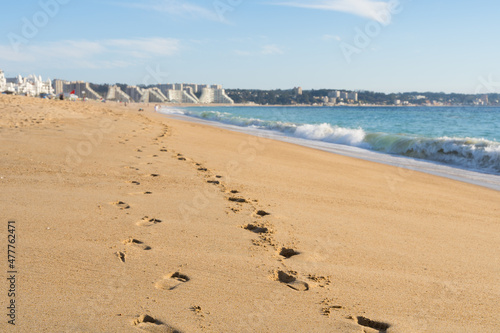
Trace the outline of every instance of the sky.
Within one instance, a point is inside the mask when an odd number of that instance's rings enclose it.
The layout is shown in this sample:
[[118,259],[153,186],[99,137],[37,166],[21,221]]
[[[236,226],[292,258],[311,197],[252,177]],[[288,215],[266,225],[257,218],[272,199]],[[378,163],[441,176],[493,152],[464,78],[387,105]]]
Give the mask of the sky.
[[4,2],[0,16],[0,68],[9,77],[32,74],[53,79],[80,80],[98,83],[157,84],[182,82],[187,83],[221,84],[227,89],[288,89],[298,86],[308,89],[366,90],[389,93],[420,91],[471,93],[500,93],[500,45],[498,41],[500,2],[495,0],[329,0],[113,0],[25,0]]

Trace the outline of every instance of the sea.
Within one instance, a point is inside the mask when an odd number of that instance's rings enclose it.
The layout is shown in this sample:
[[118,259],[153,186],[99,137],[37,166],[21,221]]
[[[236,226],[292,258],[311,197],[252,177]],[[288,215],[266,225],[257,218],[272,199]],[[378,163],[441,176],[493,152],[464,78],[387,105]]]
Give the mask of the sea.
[[208,106],[206,107],[163,107],[160,112],[172,117],[199,122],[231,130],[283,141],[339,154],[396,166],[408,170],[416,170],[471,183],[500,191],[500,107],[356,107],[352,106],[312,107],[222,106],[218,107]]

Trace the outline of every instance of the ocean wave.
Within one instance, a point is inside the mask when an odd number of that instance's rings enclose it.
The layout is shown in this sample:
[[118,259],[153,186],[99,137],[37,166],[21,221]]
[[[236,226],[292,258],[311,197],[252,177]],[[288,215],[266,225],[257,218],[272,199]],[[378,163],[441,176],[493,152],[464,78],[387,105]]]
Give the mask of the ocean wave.
[[368,148],[364,142],[366,135],[365,131],[361,128],[355,129],[344,128],[336,126],[332,126],[326,123],[321,124],[312,124],[298,125],[294,133],[294,136],[306,139],[324,141],[334,143]]
[[464,138],[448,137],[432,138],[412,136],[401,134],[373,133],[367,133],[361,128],[346,128],[332,125],[327,123],[319,124],[297,124],[293,123],[240,117],[229,113],[216,111],[196,111],[168,108],[161,111],[166,114],[180,114],[242,127],[249,127],[280,132],[290,136],[304,139],[320,141],[357,147],[385,153],[426,160],[489,173],[500,174],[500,143],[480,138]]
[[392,135],[380,133],[373,133],[366,136],[365,140],[371,147],[371,149],[382,152],[438,162],[491,173],[500,174],[500,143],[480,138],[468,138],[446,137],[435,138],[417,137],[412,137],[401,135]]

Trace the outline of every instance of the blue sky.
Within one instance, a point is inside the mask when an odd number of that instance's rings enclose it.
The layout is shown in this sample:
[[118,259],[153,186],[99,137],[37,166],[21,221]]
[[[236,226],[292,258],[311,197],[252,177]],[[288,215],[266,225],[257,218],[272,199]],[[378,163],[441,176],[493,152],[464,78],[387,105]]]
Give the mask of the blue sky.
[[[307,90],[324,88],[392,92],[414,91],[475,92],[500,88],[500,45],[498,41],[500,2],[491,0],[466,1],[396,0],[185,0],[128,0],[122,1],[27,0],[3,3],[0,24],[0,67],[8,76],[35,73],[44,77],[105,83],[147,84],[181,82],[224,84],[225,88],[285,89],[300,86]],[[479,87],[485,81],[490,83],[489,88]]]

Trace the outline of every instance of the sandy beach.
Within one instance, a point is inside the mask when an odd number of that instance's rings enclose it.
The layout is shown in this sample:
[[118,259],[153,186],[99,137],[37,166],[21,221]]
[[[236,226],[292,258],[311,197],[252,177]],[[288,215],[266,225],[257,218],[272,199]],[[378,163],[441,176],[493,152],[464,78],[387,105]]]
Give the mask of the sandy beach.
[[[51,101],[31,98],[0,95],[0,167],[1,245],[5,252],[1,287],[3,315],[0,332],[242,332],[497,332],[500,328],[499,306],[500,294],[500,192],[439,177],[198,124],[171,119],[152,112],[153,104],[140,113],[137,106],[106,103]],[[8,221],[15,221],[16,245],[15,326],[8,323],[9,290],[7,254]]]

